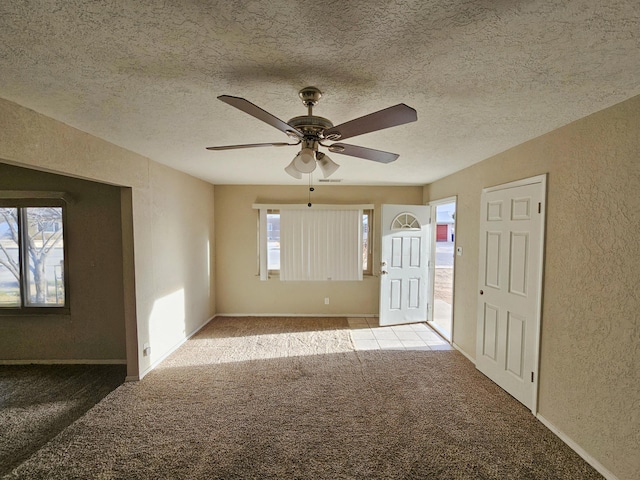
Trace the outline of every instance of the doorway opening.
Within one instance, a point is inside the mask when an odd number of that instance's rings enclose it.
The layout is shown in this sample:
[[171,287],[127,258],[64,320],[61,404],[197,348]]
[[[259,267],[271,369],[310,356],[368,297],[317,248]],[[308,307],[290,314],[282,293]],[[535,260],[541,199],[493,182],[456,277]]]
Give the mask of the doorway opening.
[[435,219],[435,225],[431,238],[432,245],[431,278],[432,291],[428,323],[433,328],[448,341],[452,343],[453,323],[454,266],[455,252],[455,226],[456,196],[429,203],[432,209],[430,218]]

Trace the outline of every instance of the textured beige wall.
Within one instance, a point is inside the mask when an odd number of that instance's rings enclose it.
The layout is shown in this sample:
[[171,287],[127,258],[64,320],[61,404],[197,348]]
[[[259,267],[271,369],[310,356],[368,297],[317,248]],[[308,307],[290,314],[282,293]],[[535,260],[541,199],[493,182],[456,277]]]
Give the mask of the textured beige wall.
[[425,188],[425,198],[432,200],[458,194],[456,242],[464,248],[464,256],[456,258],[454,342],[471,355],[475,356],[475,345],[478,269],[479,200],[482,188],[548,172],[546,243],[541,353],[539,413],[619,478],[629,480],[640,478],[640,298],[637,291],[640,280],[640,137],[640,96],[630,100],[580,120],[434,183]]
[[69,280],[70,300],[70,315],[0,316],[0,360],[125,360],[124,292],[120,206],[120,188],[108,185],[8,165],[0,163],[0,190],[49,191],[65,191],[75,200],[66,206],[67,222],[65,232],[66,241],[73,254],[68,256],[68,270],[66,274]]
[[[135,308],[125,308],[128,361],[128,374],[132,376],[146,372],[152,364],[214,314],[214,277],[205,278],[208,264],[213,263],[204,237],[208,236],[209,248],[213,249],[213,185],[155,163],[143,157],[0,98],[0,159],[5,162],[131,188],[131,198],[122,203],[126,211],[127,204],[133,205],[130,213],[121,215],[133,222],[133,252],[124,247],[128,259],[134,257],[135,273],[125,264],[125,284],[131,286],[125,293],[125,305],[130,305],[135,297]],[[150,342],[151,356],[142,356],[142,345]],[[126,280],[126,272],[135,274],[135,286]]]
[[[146,310],[150,312],[147,322],[139,323],[140,333],[148,329],[148,336],[151,347],[151,363],[155,362],[172,349],[183,339],[198,328],[216,312],[212,307],[215,303],[211,262],[214,247],[213,222],[214,201],[213,186],[177,172],[165,166],[150,162],[150,185],[148,203],[145,209],[150,216],[144,219],[149,229],[145,232],[144,246],[136,250],[136,262],[142,256],[146,265],[151,266],[151,277],[143,297],[147,301]],[[136,197],[134,188],[134,208]]]
[[[216,293],[218,313],[305,314],[370,314],[378,314],[379,280],[378,276],[365,276],[364,281],[348,282],[280,282],[277,275],[267,281],[261,281],[257,274],[257,211],[251,208],[253,203],[308,203],[308,186],[218,186],[215,191],[216,268]],[[377,216],[381,203],[400,204],[422,204],[422,187],[369,187],[317,186],[312,195],[312,203],[368,203],[375,204]],[[374,267],[379,265],[380,251],[380,239],[379,218],[374,219]],[[324,305],[324,297],[330,297],[330,305]]]

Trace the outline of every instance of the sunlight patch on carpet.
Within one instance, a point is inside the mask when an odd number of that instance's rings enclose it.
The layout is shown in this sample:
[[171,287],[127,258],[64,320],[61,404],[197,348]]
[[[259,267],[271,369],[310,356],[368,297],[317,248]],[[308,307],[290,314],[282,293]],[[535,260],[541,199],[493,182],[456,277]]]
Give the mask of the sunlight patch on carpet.
[[235,322],[231,319],[215,319],[181,348],[179,355],[175,354],[166,359],[158,368],[169,368],[228,363],[303,356],[323,355],[350,352],[354,350],[349,331],[344,320],[339,319],[328,322],[324,319],[297,320],[297,322],[283,323],[281,319],[276,323],[268,318],[257,320],[258,330],[249,331],[243,328],[244,323]]

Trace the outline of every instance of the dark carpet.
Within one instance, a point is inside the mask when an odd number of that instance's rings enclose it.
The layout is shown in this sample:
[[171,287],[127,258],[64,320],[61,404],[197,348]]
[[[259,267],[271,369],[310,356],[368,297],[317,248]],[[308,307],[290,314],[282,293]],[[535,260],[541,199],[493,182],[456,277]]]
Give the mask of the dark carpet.
[[142,381],[122,385],[6,477],[10,479],[472,479],[599,479],[603,478],[537,420],[524,407],[481,374],[457,351],[353,351],[345,319],[283,319],[217,318]]
[[9,472],[39,449],[77,419],[108,394],[124,382],[127,366],[120,365],[12,365],[0,367],[0,476]]

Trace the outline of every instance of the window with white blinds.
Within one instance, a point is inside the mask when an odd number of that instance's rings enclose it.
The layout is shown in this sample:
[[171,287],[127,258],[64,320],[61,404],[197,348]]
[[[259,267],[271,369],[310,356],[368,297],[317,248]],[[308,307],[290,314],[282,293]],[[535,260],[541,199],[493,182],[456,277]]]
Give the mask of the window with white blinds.
[[280,280],[285,281],[301,281],[362,280],[362,210],[281,210],[280,215]]
[[281,281],[345,281],[362,280],[363,274],[369,273],[372,252],[370,241],[370,229],[374,205],[368,204],[344,205],[314,204],[311,209],[307,205],[291,204],[254,204],[253,209],[259,209],[259,272],[261,280],[268,280],[271,274],[278,274]]

